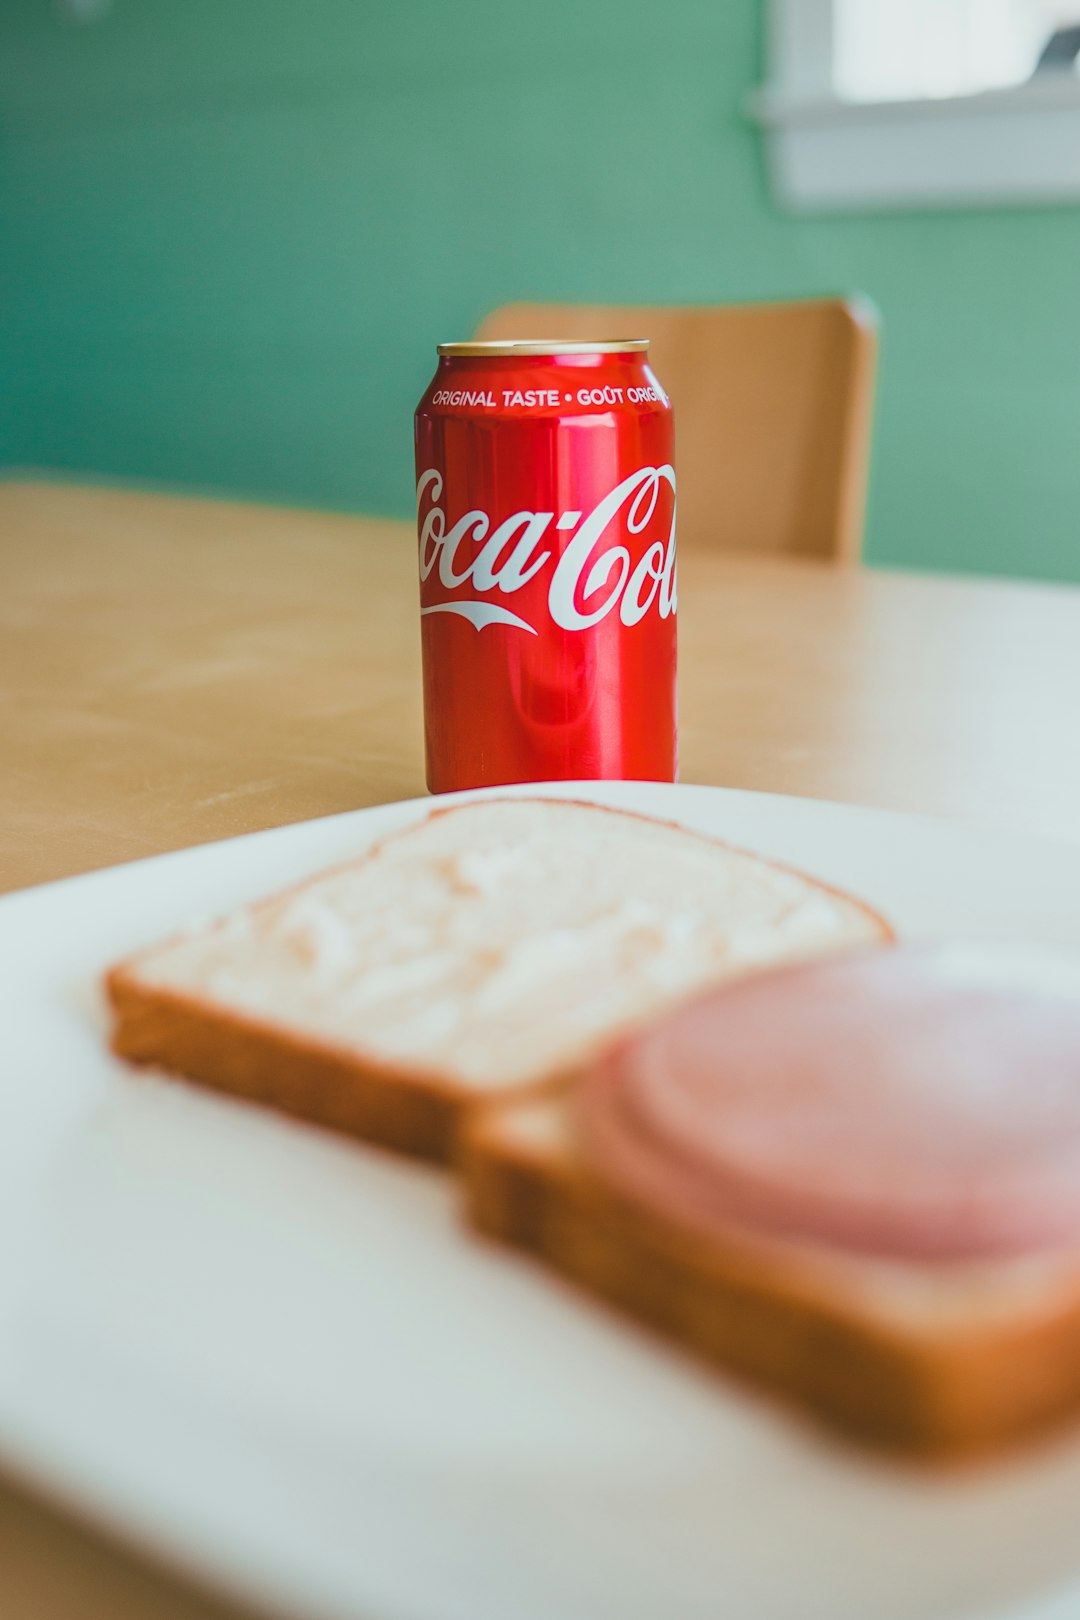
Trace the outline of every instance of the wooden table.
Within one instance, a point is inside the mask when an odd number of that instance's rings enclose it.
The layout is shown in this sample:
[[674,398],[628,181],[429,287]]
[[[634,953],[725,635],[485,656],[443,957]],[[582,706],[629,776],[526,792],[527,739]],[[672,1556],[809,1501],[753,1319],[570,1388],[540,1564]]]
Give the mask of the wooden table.
[[[71,487],[8,482],[0,492],[0,890],[195,843],[423,792],[415,563],[408,524]],[[1080,836],[1080,593],[1071,589],[883,574],[717,554],[693,536],[682,551],[680,590],[682,771],[685,780],[841,799],[948,815],[1069,839]],[[0,1486],[0,1606],[5,1620],[223,1620],[230,1610],[104,1544],[14,1488]]]

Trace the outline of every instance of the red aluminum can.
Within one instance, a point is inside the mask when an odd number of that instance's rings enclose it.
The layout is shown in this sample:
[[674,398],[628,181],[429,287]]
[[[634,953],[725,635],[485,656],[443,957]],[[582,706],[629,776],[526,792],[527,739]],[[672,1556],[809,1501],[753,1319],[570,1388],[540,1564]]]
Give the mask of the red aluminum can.
[[673,422],[669,399],[647,363],[647,340],[597,343],[458,343],[438,345],[439,367],[416,412],[415,430],[427,782],[433,792],[535,780],[618,778],[674,781],[676,774],[676,590]]

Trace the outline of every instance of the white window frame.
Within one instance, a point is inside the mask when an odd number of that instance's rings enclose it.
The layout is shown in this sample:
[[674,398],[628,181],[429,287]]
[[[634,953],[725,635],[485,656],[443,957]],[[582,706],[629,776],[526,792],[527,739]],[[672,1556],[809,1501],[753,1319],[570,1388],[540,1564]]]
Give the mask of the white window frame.
[[773,190],[782,207],[801,212],[887,209],[905,206],[1035,204],[1080,198],[1080,75],[1063,72],[1017,86],[955,97],[858,104],[838,99],[833,88],[833,0],[769,0],[769,81],[750,96],[748,112],[764,128]]

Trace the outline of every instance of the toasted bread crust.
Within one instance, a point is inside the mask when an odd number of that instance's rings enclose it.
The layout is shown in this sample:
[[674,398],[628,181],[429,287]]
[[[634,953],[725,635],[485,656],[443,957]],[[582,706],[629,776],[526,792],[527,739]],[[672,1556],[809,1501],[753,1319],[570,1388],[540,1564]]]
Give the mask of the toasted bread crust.
[[269,1107],[332,1130],[439,1163],[450,1161],[464,1099],[448,1085],[431,1076],[366,1065],[356,1054],[301,1039],[282,1028],[245,1019],[210,1002],[145,985],[132,965],[122,964],[107,974],[106,989],[116,1017],[110,1043],[118,1055],[137,1064],[159,1066],[228,1094]]
[[596,1179],[571,1145],[544,1150],[518,1140],[504,1125],[521,1105],[509,1100],[476,1108],[464,1132],[459,1152],[469,1222],[481,1233],[529,1252],[595,1296],[619,1308],[724,1371],[772,1392],[852,1438],[923,1459],[955,1460],[1028,1439],[1080,1412],[1080,1260],[1065,1266],[1035,1308],[1021,1300],[1013,1314],[920,1320],[880,1310],[872,1292],[860,1287],[860,1268],[875,1266],[846,1256],[801,1255],[797,1247],[754,1240],[718,1245],[629,1203]]

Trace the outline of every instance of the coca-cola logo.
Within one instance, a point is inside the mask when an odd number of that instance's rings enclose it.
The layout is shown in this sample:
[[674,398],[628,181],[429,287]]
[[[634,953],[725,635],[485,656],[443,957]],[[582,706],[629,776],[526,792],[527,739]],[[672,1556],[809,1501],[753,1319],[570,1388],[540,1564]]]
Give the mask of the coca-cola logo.
[[[422,615],[449,613],[465,618],[478,629],[501,623],[537,635],[537,628],[497,599],[515,595],[552,563],[558,549],[543,544],[553,522],[557,531],[574,531],[550,569],[546,603],[553,621],[567,631],[587,630],[617,610],[623,625],[637,625],[654,606],[662,619],[676,611],[675,475],[671,464],[643,467],[628,475],[584,516],[580,511],[555,512],[520,510],[493,526],[490,514],[478,509],[469,510],[448,529],[442,504],[443,477],[436,468],[427,469],[417,481],[420,575],[424,584],[434,575],[451,597],[422,607]],[[664,533],[649,540],[647,532],[658,509]],[[645,534],[645,544],[634,561],[627,540]],[[665,488],[671,491],[670,512],[660,497]],[[618,518],[622,536],[609,534]]]

